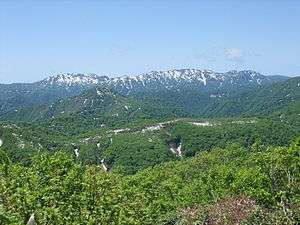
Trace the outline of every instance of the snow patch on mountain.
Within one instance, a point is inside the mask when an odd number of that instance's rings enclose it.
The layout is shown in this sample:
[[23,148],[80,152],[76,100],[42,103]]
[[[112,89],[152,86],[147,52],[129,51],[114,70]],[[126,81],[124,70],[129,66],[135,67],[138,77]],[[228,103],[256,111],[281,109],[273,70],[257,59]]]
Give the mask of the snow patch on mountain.
[[212,126],[214,125],[207,121],[204,122],[190,122],[190,124],[198,126]]
[[222,76],[218,76],[217,73],[214,72],[210,70],[183,69],[180,70],[157,71],[153,71],[136,76],[123,76],[110,79],[110,84],[119,85],[123,84],[121,85],[127,86],[125,87],[129,89],[132,88],[133,84],[140,84],[143,86],[145,86],[153,81],[167,83],[170,81],[180,82],[184,81],[189,82],[198,81],[206,85],[208,79],[217,79],[222,80],[223,78]]
[[139,90],[147,88],[152,90],[160,88],[173,89],[177,89],[182,86],[202,86],[203,88],[212,86],[217,87],[222,87],[225,85],[237,85],[239,86],[247,84],[256,85],[261,85],[272,80],[268,77],[254,71],[249,70],[239,71],[234,70],[224,73],[215,72],[211,70],[187,69],[175,69],[177,70],[159,71],[152,71],[148,73],[140,74],[135,76],[131,75],[110,78],[106,76],[99,76],[95,74],[88,74],[72,73],[60,74],[56,76],[52,76],[40,82],[44,85],[53,85],[70,87],[78,85],[85,86],[90,86],[101,85],[115,89],[126,95]]
[[45,85],[51,85],[66,86],[85,85],[96,85],[100,83],[102,83],[108,80],[109,80],[109,78],[105,76],[99,76],[95,74],[91,74],[71,73],[63,73],[65,74],[60,74],[55,76],[51,76],[43,80],[41,83]]

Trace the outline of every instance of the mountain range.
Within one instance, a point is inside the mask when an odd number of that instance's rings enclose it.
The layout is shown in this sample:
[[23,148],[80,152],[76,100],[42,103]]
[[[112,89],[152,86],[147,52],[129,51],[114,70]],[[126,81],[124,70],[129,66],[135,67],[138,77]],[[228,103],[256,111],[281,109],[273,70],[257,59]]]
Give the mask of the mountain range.
[[[70,107],[74,110],[64,110],[59,102],[66,99],[83,94],[82,98],[74,98],[76,105],[80,104],[76,100],[84,98],[85,92],[92,88],[97,88],[98,91],[108,89],[124,98],[133,97],[140,102],[158,101],[166,107],[171,108],[180,108],[181,111],[185,111],[189,114],[205,114],[207,109],[220,98],[236,96],[241,93],[252,89],[258,87],[286,80],[289,77],[279,76],[265,76],[257,72],[248,70],[242,71],[231,71],[224,73],[220,73],[209,70],[181,69],[182,70],[155,71],[135,76],[125,76],[112,78],[90,74],[69,73],[52,76],[38,82],[30,83],[0,84],[0,119],[12,118],[20,111],[34,111],[48,108],[46,113],[39,112],[40,116],[33,115],[31,119],[35,120],[38,118],[48,118],[66,112],[74,112],[78,107]],[[80,106],[86,108],[89,101],[84,99]],[[53,113],[48,113],[53,110],[53,104],[60,109]],[[190,104],[192,99],[194,104]],[[70,99],[65,101],[70,103]]]

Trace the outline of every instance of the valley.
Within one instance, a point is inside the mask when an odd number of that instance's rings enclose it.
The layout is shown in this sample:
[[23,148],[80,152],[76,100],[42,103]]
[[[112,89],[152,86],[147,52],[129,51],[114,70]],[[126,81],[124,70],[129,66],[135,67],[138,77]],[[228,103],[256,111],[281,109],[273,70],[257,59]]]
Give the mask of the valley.
[[[211,208],[220,207],[221,202],[239,201],[246,202],[244,207],[253,210],[244,217],[249,221],[261,218],[276,222],[290,218],[292,224],[298,220],[300,153],[300,77],[265,76],[253,71],[232,71],[221,73],[205,70],[185,69],[168,71],[155,71],[141,75],[112,78],[90,74],[59,74],[31,84],[12,84],[0,85],[1,100],[0,133],[0,198],[0,218],[13,224],[28,220],[33,212],[42,224],[101,224],[169,224],[173,221],[195,220],[186,212],[192,210],[203,223],[213,220]],[[223,212],[231,220],[235,220],[232,216]],[[25,201],[26,205],[19,205],[19,201]],[[256,211],[247,204],[255,205]]]
[[[71,155],[76,155],[76,159],[85,164],[100,164],[101,160],[105,160],[113,172],[115,166],[122,164],[125,171],[127,165],[131,164],[130,174],[135,173],[141,169],[159,163],[184,157],[192,157],[201,150],[209,151],[217,147],[225,148],[229,143],[236,143],[248,148],[258,140],[264,145],[285,146],[296,137],[299,130],[299,116],[300,82],[299,77],[291,78],[280,76],[265,76],[253,71],[231,71],[224,74],[206,70],[185,69],[179,70],[150,72],[142,75],[110,78],[93,74],[62,74],[50,77],[32,84],[13,84],[0,86],[0,92],[15,96],[26,90],[26,97],[31,97],[29,105],[24,106],[25,101],[12,103],[11,97],[5,100],[11,104],[12,109],[8,111],[2,107],[1,143],[10,157],[15,162],[29,163],[31,156],[37,152],[56,152],[62,150]],[[36,95],[46,97],[36,102]],[[56,98],[51,98],[53,91],[58,94]]]

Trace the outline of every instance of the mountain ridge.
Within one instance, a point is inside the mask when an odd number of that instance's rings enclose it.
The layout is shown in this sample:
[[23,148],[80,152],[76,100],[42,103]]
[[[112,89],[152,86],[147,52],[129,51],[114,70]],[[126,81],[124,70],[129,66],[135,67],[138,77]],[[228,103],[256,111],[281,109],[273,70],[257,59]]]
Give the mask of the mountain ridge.
[[[196,99],[197,104],[202,105],[212,101],[213,96],[228,96],[259,86],[281,81],[287,79],[287,77],[279,77],[265,76],[257,72],[251,70],[237,71],[231,71],[224,73],[220,73],[209,70],[185,69],[180,70],[154,71],[134,76],[125,76],[110,78],[107,76],[99,76],[95,74],[70,73],[60,74],[56,76],[51,76],[42,80],[32,83],[20,84],[0,84],[0,115],[27,108],[50,104],[57,101],[79,95],[89,89],[97,86],[110,89],[124,96],[133,96],[142,99],[145,97],[149,98],[158,97],[159,100],[161,94],[169,95],[169,99],[166,99],[167,102],[175,98],[181,99],[182,102],[185,102],[192,97]],[[204,110],[198,110],[192,109],[198,114]]]
[[161,91],[156,93],[146,94],[139,96],[123,95],[114,90],[101,86],[96,86],[87,90],[80,94],[66,99],[62,99],[54,103],[33,107],[26,107],[10,113],[6,115],[0,115],[0,119],[4,120],[21,121],[45,121],[51,119],[55,119],[71,117],[73,121],[77,118],[81,121],[85,120],[88,123],[98,126],[106,122],[114,125],[116,121],[132,121],[137,119],[148,118],[194,116],[207,116],[212,117],[245,115],[250,116],[270,113],[285,106],[290,102],[299,100],[300,78],[295,77],[285,81],[246,89],[239,94],[236,90],[228,95],[214,95],[209,92],[208,93],[202,92],[197,89],[184,89],[183,91],[173,90]]
[[199,69],[187,68],[183,69],[161,70],[155,70],[147,72],[134,75],[128,75],[114,76],[100,75],[93,73],[79,73],[75,72],[69,73],[70,72],[62,73],[58,73],[54,75],[47,76],[46,78],[37,81],[31,82],[20,82],[4,83],[0,83],[0,85],[21,85],[40,84],[44,84],[49,81],[52,84],[56,84],[60,80],[61,82],[68,83],[62,79],[69,80],[72,84],[80,83],[77,78],[81,78],[83,82],[81,83],[90,83],[97,84],[102,81],[112,80],[115,81],[119,80],[130,79],[135,80],[141,77],[153,74],[157,74],[166,75],[170,74],[181,75],[201,74],[228,75],[233,75],[243,73],[248,73],[257,74],[261,75],[265,77],[272,77],[289,78],[289,76],[277,75],[264,75],[260,73],[253,70],[232,70],[225,72],[217,72],[212,70],[206,69]]

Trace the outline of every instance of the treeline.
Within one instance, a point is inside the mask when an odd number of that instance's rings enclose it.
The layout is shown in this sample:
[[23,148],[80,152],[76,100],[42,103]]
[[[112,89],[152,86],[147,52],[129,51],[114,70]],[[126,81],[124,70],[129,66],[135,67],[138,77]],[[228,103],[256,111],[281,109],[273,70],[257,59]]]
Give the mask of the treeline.
[[58,152],[52,155],[45,153],[35,155],[30,165],[26,166],[12,163],[5,153],[1,151],[0,164],[0,224],[25,224],[33,213],[38,224],[193,224],[211,224],[217,220],[222,224],[234,224],[243,222],[247,224],[299,224],[300,220],[300,139],[296,139],[289,147],[263,147],[256,145],[246,148],[236,144],[232,144],[224,149],[217,148],[208,152],[201,152],[194,158],[160,164],[154,167],[143,170],[132,176],[126,176],[113,173],[104,173],[98,166],[82,166],[76,163],[73,158],[63,152]]

